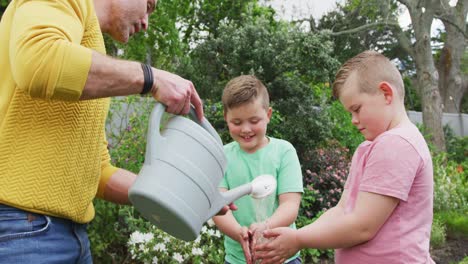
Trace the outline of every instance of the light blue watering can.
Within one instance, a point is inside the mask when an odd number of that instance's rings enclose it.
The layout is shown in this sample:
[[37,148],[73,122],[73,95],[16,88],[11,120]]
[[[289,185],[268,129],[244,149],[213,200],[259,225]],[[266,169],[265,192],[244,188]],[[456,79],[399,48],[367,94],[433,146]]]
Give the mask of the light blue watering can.
[[182,116],[173,116],[160,132],[160,123],[166,107],[157,102],[150,116],[147,140],[145,162],[135,182],[129,190],[129,199],[134,206],[145,218],[162,230],[175,237],[187,241],[194,240],[199,234],[204,223],[219,212],[224,206],[249,193],[255,198],[260,198],[268,195],[276,190],[276,181],[272,175],[263,175],[256,177],[253,181],[223,193],[218,192],[218,186],[224,175],[227,161],[223,149],[222,141],[216,131],[206,119],[198,120],[192,107],[190,115],[196,122]]

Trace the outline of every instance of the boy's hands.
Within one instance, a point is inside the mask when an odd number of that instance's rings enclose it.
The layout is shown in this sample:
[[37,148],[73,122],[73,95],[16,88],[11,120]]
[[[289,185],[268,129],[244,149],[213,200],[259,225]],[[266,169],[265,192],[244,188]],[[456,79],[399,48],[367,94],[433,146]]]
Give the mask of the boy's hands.
[[255,248],[257,244],[261,244],[265,242],[267,239],[263,237],[263,231],[267,230],[269,228],[268,226],[268,222],[264,221],[266,222],[253,223],[250,225],[249,230],[249,236],[251,241],[250,248],[251,253],[252,257],[252,260],[255,264],[256,257],[255,252]]
[[244,253],[245,261],[246,259],[246,264],[253,264],[251,250],[251,236],[247,227],[240,227],[237,241],[240,243]]
[[261,259],[263,264],[283,263],[290,257],[300,250],[300,246],[296,238],[297,236],[297,230],[292,229],[287,227],[281,227],[264,231],[263,234],[265,238],[273,238],[273,239],[265,243],[255,246],[255,253],[256,259]]

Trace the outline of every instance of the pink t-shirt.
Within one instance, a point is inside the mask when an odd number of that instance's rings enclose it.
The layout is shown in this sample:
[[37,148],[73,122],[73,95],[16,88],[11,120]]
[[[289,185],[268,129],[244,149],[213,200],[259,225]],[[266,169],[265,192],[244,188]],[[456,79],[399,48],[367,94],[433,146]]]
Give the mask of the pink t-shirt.
[[410,123],[406,123],[379,135],[373,142],[367,141],[362,143],[354,154],[348,179],[345,185],[349,194],[347,198],[346,210],[352,212],[358,192],[369,192],[399,198],[400,202],[387,220],[374,237],[370,241],[353,247],[335,250],[335,264],[363,264],[430,263],[434,263],[429,254],[429,247],[431,227],[433,216],[433,170],[431,157],[426,142],[416,126]]

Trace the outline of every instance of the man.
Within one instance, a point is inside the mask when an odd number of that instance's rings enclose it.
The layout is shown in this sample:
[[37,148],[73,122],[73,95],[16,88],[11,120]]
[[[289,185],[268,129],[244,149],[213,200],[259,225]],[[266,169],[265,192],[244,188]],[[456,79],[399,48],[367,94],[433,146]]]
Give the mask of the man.
[[113,167],[110,162],[104,128],[110,97],[144,93],[151,93],[154,98],[167,106],[167,112],[175,114],[187,114],[192,103],[199,118],[203,118],[202,102],[191,82],[174,74],[132,61],[118,60],[105,55],[105,49],[102,33],[107,33],[118,41],[126,43],[130,36],[148,27],[148,17],[154,10],[158,0],[65,0],[59,1],[13,0],[7,8],[0,23],[0,243],[0,263],[92,263],[85,224],[94,218],[93,200],[95,196],[114,202],[128,204],[128,189],[136,177],[133,173]]

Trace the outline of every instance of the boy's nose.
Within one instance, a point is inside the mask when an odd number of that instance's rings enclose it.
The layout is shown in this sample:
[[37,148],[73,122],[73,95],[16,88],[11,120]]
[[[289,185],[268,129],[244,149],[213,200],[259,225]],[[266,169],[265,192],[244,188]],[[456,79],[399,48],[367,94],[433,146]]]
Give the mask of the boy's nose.
[[352,117],[352,121],[351,119],[352,123],[352,124],[356,125],[360,122],[359,121],[356,115],[353,114]]
[[249,126],[245,125],[244,124],[241,128],[241,132],[245,133],[243,132],[249,132],[250,130]]

